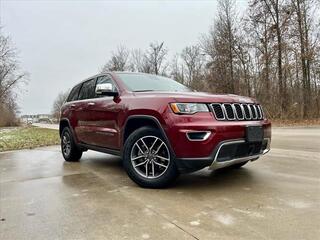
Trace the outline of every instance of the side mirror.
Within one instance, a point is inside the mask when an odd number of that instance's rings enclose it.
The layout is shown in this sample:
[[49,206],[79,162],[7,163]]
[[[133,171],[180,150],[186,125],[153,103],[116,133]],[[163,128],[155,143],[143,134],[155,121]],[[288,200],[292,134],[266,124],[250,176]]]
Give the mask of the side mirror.
[[118,92],[117,91],[113,91],[113,87],[111,83],[100,83],[102,84],[97,84],[95,92],[97,95],[114,96],[118,96]]

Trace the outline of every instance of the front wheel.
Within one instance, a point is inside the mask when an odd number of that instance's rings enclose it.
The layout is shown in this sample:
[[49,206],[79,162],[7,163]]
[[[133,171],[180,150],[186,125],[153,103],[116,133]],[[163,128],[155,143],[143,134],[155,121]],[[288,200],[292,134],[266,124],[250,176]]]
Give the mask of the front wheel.
[[82,151],[80,150],[74,141],[71,131],[68,127],[65,127],[62,132],[61,137],[61,149],[63,156],[66,161],[71,162],[79,161],[82,155]]
[[123,158],[124,166],[130,178],[140,186],[150,188],[159,188],[166,187],[175,180],[178,175],[178,171],[175,164],[174,156],[170,150],[166,141],[158,129],[148,127],[144,127],[134,131],[127,139],[124,146]]

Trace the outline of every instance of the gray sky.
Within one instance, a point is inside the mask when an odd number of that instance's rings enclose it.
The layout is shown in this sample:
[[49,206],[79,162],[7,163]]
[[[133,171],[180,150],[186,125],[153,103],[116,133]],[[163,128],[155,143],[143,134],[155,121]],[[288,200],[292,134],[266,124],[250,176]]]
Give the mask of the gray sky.
[[[164,41],[170,53],[179,52],[185,46],[197,43],[201,35],[207,32],[215,17],[217,1],[97,1],[8,1],[0,0],[0,15],[4,33],[10,35],[15,45],[20,50],[20,59],[22,67],[31,74],[29,84],[22,87],[19,96],[19,104],[23,114],[36,113],[50,113],[53,102],[58,93],[70,88],[78,82],[92,75],[96,74],[107,60],[111,51],[116,49],[121,44],[130,48],[137,48],[146,49],[151,41]],[[239,12],[246,6],[247,0],[238,1]]]

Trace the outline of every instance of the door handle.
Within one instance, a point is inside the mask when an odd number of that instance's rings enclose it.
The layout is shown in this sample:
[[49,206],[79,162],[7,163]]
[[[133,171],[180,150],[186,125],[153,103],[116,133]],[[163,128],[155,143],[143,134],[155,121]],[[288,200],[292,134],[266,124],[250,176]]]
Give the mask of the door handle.
[[70,105],[71,109],[73,109],[77,106],[74,104],[72,104]]
[[90,102],[89,101],[88,106],[94,106],[96,104],[94,102]]

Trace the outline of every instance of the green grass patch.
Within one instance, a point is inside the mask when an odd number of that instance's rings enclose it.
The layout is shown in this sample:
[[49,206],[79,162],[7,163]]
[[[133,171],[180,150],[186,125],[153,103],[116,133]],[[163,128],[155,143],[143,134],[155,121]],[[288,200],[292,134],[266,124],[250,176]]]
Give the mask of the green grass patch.
[[20,127],[16,128],[6,128],[0,129],[0,152],[4,151],[22,149],[27,149],[44,146],[55,145],[60,143],[59,133],[58,130],[40,128],[36,127]]

